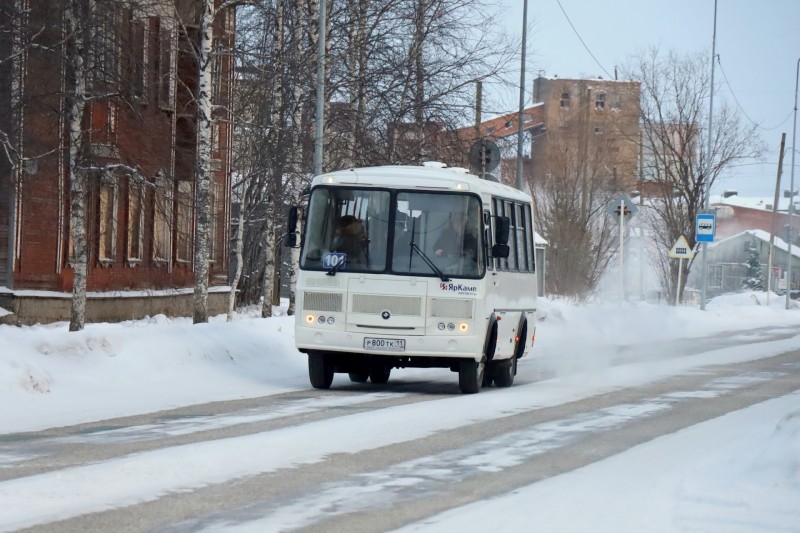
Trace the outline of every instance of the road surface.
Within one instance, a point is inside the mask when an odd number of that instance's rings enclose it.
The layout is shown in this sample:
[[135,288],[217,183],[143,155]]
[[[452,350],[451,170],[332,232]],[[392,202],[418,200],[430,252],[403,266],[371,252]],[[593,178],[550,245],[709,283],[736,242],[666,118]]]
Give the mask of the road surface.
[[[607,458],[655,438],[800,389],[800,349],[749,361],[687,367],[685,362],[734,345],[756,354],[769,343],[800,335],[800,328],[783,327],[673,341],[665,345],[622,346],[596,378],[575,368],[575,379],[558,375],[535,358],[523,360],[513,388],[489,388],[476,395],[459,395],[456,375],[443,371],[396,371],[388,385],[354,384],[338,374],[330,391],[307,390],[247,400],[202,404],[176,410],[29,433],[0,435],[0,530],[63,531],[153,531],[186,532],[224,530],[362,532],[388,531],[473,502],[496,496]],[[636,373],[653,373],[647,377],[629,378]]]

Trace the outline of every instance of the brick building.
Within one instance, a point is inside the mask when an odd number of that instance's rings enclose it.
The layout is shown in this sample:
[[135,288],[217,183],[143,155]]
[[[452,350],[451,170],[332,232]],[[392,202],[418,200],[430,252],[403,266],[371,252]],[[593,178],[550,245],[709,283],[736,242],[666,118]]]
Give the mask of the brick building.
[[534,102],[542,103],[543,135],[534,136],[532,147],[533,172],[534,180],[550,172],[550,165],[563,166],[562,162],[556,159],[568,150],[577,156],[572,159],[585,162],[595,166],[589,173],[616,185],[620,189],[635,188],[638,175],[638,147],[640,140],[640,82],[596,79],[571,79],[539,76],[534,81]]
[[[89,173],[87,320],[112,320],[159,313],[190,314],[190,292],[193,282],[194,185],[197,129],[193,94],[197,91],[197,63],[191,44],[198,41],[199,3],[182,0],[149,0],[141,4],[120,2],[87,3],[97,16],[90,26],[86,57],[90,73],[86,81],[91,99],[87,101],[79,150],[86,167],[98,170]],[[65,124],[67,97],[71,84],[63,66],[62,2],[51,0],[1,0],[4,19],[0,23],[34,39],[37,46],[27,46],[4,33],[1,41],[2,57],[14,59],[0,63],[0,128],[18,156],[13,163],[0,153],[0,305],[13,310],[23,322],[67,319],[72,285],[68,154],[70,141]],[[227,110],[234,63],[227,53],[234,41],[235,11],[229,10],[217,16],[214,34],[216,56],[212,92],[216,106],[213,145],[211,286],[224,286],[226,280],[230,194],[230,134]],[[212,289],[209,301],[211,313],[221,308],[225,289]],[[116,164],[139,169],[139,175],[105,169]],[[12,21],[6,15],[21,7],[26,16]]]

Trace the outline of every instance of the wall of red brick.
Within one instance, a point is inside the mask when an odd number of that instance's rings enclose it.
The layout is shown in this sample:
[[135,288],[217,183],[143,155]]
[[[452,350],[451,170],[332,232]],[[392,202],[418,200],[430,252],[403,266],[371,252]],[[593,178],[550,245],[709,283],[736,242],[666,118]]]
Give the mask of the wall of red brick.
[[[55,56],[35,52],[29,59],[26,86],[30,99],[25,118],[25,156],[53,152],[40,160],[36,172],[25,176],[22,192],[20,255],[13,274],[15,289],[71,290],[73,273],[68,261],[69,247],[69,177],[64,169],[58,170],[59,141],[65,133],[59,120],[63,104],[60,93],[61,71]],[[158,50],[151,35],[145,97],[136,101],[132,107],[119,101],[115,102],[116,126],[109,131],[109,100],[99,100],[87,107],[84,124],[88,132],[87,152],[93,143],[114,146],[120,157],[111,159],[96,156],[90,161],[94,165],[119,162],[138,167],[151,184],[159,170],[177,179],[194,180],[194,127],[182,130],[175,140],[175,112],[162,109],[158,100]],[[117,188],[116,251],[113,262],[101,264],[98,258],[98,238],[99,216],[96,180],[93,184],[89,212],[89,266],[87,287],[91,292],[132,289],[156,289],[192,286],[194,278],[191,264],[174,260],[169,264],[153,261],[153,234],[154,196],[153,187],[147,187],[145,200],[144,251],[141,263],[131,263],[127,259],[128,201],[127,178],[118,174]],[[227,267],[226,240],[228,224],[227,208],[217,215],[216,258],[211,267],[212,278],[224,276]],[[229,154],[223,150],[215,154],[223,163],[213,179],[225,189],[228,185]],[[182,79],[180,86],[192,85],[194,63],[180,62],[185,71],[178,74]],[[173,167],[173,142],[189,149],[181,155],[180,164]],[[227,139],[229,124],[222,122],[220,139]],[[59,182],[63,201],[59,206]],[[155,23],[150,19],[148,27],[152,29]],[[232,72],[226,69],[223,74],[231,76]],[[59,23],[47,26],[60,28]],[[173,229],[173,248],[176,241]]]

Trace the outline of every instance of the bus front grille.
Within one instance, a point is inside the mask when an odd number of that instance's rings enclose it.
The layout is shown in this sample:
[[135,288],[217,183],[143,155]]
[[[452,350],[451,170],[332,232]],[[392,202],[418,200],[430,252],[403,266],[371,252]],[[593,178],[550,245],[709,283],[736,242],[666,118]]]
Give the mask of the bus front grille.
[[389,310],[394,316],[422,316],[423,312],[422,305],[423,301],[421,297],[411,297],[359,294],[354,294],[352,300],[352,312],[366,314],[379,314],[384,310]]
[[340,312],[343,310],[341,293],[319,292],[309,292],[307,291],[303,293],[303,309],[309,311]]
[[448,299],[433,298],[431,301],[431,313],[433,317],[440,317],[470,319],[473,318],[473,301],[471,300],[446,298]]

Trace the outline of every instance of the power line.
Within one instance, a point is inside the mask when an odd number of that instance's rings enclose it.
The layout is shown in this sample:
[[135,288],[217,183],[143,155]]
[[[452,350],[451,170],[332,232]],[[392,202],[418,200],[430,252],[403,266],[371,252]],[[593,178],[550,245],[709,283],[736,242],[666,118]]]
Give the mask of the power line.
[[776,126],[767,128],[754,121],[746,112],[740,103],[729,81],[722,65],[719,53],[717,56],[717,63],[719,66],[726,84],[727,85],[734,100],[737,106],[741,112],[747,119],[750,122],[757,128],[766,131],[776,130],[782,126],[793,114],[793,110],[791,110],[783,120]]
[[557,3],[568,22],[577,37],[586,50],[589,54],[610,79],[613,79],[613,77],[598,60],[584,41],[572,22],[562,5],[560,0],[556,0]]

